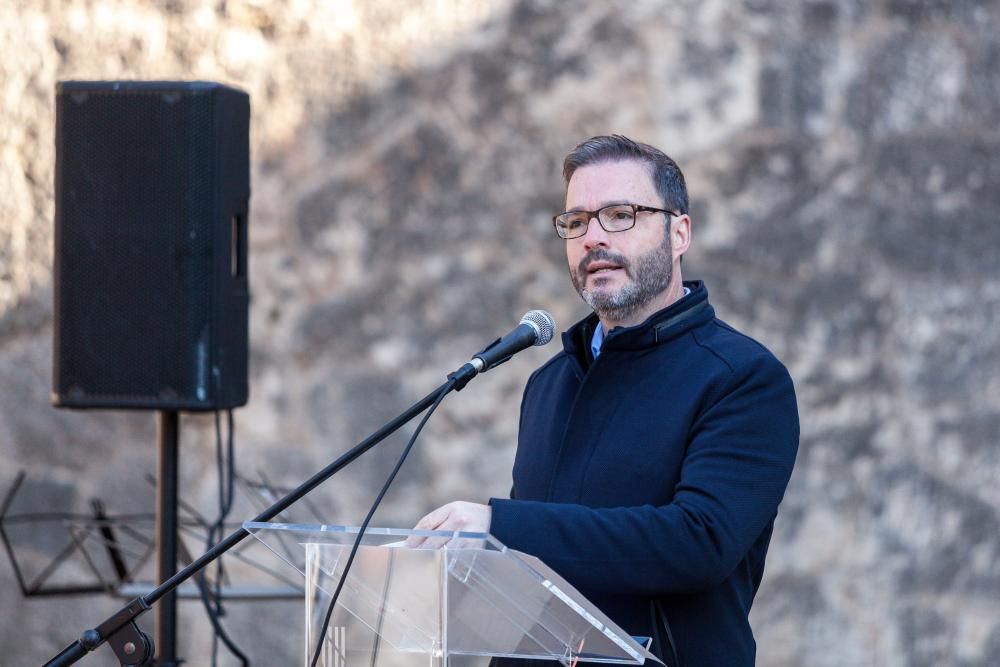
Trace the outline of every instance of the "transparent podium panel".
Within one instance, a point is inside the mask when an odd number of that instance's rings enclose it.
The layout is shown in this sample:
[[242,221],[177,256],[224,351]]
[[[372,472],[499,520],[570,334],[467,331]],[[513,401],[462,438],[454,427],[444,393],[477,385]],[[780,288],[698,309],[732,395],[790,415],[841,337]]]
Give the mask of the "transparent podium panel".
[[[576,660],[613,664],[640,664],[659,661],[537,558],[507,548],[489,534],[368,528],[361,543],[329,622],[319,663],[327,667],[377,665],[386,667],[487,665],[491,656],[557,660],[568,666]],[[325,621],[330,601],[340,581],[358,531],[356,527],[246,522],[243,527],[305,577],[305,664],[309,666]],[[404,545],[410,535],[427,537],[429,546],[410,548]]]

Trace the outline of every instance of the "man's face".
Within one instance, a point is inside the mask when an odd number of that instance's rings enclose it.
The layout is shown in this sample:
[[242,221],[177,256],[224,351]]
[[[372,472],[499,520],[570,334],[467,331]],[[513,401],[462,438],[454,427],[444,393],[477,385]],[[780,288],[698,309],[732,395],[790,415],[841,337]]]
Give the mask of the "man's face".
[[[640,212],[637,216],[635,226],[623,232],[605,232],[596,219],[591,219],[586,235],[565,241],[570,277],[579,294],[603,320],[626,325],[637,324],[658,309],[658,300],[665,296],[672,274],[672,255],[668,222],[662,213]],[[611,204],[628,203],[659,207],[664,205],[653,183],[648,165],[637,160],[586,165],[575,171],[567,187],[566,210],[594,211]]]

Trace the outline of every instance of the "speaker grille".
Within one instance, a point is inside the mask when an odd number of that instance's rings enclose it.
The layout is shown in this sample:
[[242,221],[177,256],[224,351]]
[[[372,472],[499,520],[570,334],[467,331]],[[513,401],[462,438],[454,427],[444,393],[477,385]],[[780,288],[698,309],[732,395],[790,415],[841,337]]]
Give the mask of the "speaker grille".
[[220,165],[219,161],[245,151],[218,150],[219,86],[201,84],[87,83],[62,84],[57,95],[56,332],[56,404],[78,407],[141,407],[202,409],[222,407],[223,382],[242,382],[245,402],[245,340],[246,302],[242,304],[243,334],[243,366],[222,378],[219,347],[229,338],[218,329],[226,321],[227,302],[237,285],[229,285],[231,216],[245,213],[246,202],[224,202],[221,179],[243,177],[247,184],[241,191],[248,194],[248,166]]

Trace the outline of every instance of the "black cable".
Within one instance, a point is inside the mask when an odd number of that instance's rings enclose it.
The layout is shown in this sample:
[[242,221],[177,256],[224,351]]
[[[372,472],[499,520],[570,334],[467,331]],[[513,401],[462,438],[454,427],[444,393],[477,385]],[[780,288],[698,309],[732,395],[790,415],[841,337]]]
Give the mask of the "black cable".
[[[219,489],[219,515],[210,535],[210,541],[206,548],[212,548],[224,531],[224,523],[232,508],[234,493],[235,462],[233,444],[234,439],[233,414],[230,408],[227,412],[227,444],[225,457],[223,457],[218,410],[215,412],[216,434],[216,446]],[[222,586],[225,576],[223,558],[220,557],[216,562],[215,595],[214,599],[217,616],[221,618],[226,615],[223,606]],[[212,661],[212,667],[217,664],[218,644],[218,635],[213,632]],[[227,467],[226,473],[222,472],[224,467]],[[224,466],[223,460],[228,463]]]
[[[233,415],[231,408],[228,412],[227,454],[223,456],[222,431],[219,411],[215,411],[216,459],[219,488],[219,515],[213,524],[209,527],[206,542],[206,550],[211,549],[216,544],[224,529],[224,522],[232,508],[235,472]],[[243,665],[248,666],[250,661],[230,637],[221,624],[220,617],[224,615],[222,604],[222,582],[225,575],[221,556],[216,562],[216,576],[214,590],[214,600],[210,592],[210,585],[203,571],[195,577],[202,602],[213,628],[212,655],[211,663],[213,667],[217,664],[219,639]]]
[[424,415],[372,505],[359,530],[339,581],[328,607],[320,631],[314,654],[310,666],[316,667],[333,611],[368,525],[389,487],[402,466],[412,447],[425,424],[447,394],[454,388],[456,380],[452,379],[440,389],[433,403]]
[[376,667],[381,644],[381,640],[382,630],[386,613],[385,602],[388,598],[390,585],[394,567],[394,559],[396,554],[390,551],[388,555],[385,579],[380,599],[382,602],[379,607],[378,615],[375,628],[373,634],[373,641],[372,654],[369,667]]
[[194,581],[198,587],[202,602],[205,608],[213,628],[213,637],[219,639],[240,662],[245,667],[249,667],[250,661],[228,635],[215,612],[209,592],[209,584],[203,571],[196,573]]
[[[216,542],[218,529],[225,507],[225,484],[224,463],[220,419],[220,413],[216,409],[214,416],[216,448],[215,446],[217,475],[219,513],[216,520],[209,529],[206,546],[209,550]],[[224,614],[221,602],[221,582],[223,557],[216,560],[216,576],[214,590],[215,597],[210,601],[216,620],[220,619]],[[211,657],[211,666],[216,667],[217,663],[219,635],[213,630]],[[202,577],[207,589],[207,577]]]

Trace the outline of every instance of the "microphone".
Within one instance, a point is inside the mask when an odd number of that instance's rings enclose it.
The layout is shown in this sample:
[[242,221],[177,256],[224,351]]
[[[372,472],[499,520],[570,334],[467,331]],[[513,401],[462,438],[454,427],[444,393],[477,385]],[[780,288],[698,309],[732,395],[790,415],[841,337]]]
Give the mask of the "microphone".
[[515,354],[530,347],[544,345],[550,342],[554,336],[556,325],[553,316],[544,310],[533,310],[525,313],[517,327],[503,337],[496,340],[448,377],[456,379],[455,390],[460,390],[478,373],[487,371],[507,361]]
[[543,310],[532,310],[525,314],[516,328],[506,335],[493,343],[473,358],[470,363],[476,365],[477,360],[481,365],[478,372],[485,372],[508,360],[516,353],[533,346],[540,346],[549,343],[553,337],[555,329],[555,321],[551,314]]

